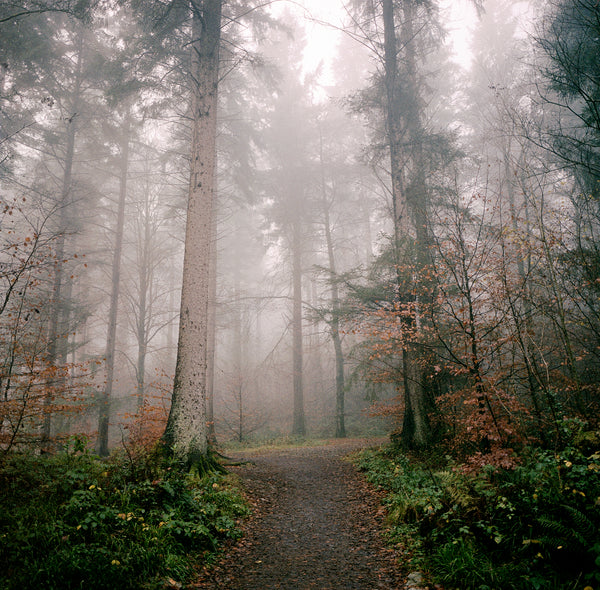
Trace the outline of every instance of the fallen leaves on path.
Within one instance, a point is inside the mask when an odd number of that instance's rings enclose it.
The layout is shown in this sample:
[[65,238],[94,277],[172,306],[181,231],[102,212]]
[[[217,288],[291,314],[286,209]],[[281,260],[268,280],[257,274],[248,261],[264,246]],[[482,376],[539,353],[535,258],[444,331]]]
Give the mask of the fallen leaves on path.
[[247,453],[239,459],[251,459],[250,463],[233,468],[241,479],[255,514],[244,524],[244,538],[227,548],[221,560],[213,567],[205,569],[199,579],[192,587],[218,590],[268,590],[273,589],[296,590],[396,590],[404,586],[395,552],[385,545],[381,537],[382,520],[385,514],[376,493],[344,458],[347,454],[374,442],[362,439],[344,441],[318,447],[304,447]]

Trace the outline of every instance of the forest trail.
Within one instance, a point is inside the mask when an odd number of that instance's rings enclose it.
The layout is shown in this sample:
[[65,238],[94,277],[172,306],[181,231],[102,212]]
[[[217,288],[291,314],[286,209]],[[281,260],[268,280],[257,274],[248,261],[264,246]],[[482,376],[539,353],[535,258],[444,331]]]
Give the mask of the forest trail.
[[235,458],[249,460],[253,463],[233,468],[239,475],[253,507],[254,514],[245,525],[243,539],[231,547],[216,566],[207,571],[195,587],[224,590],[370,590],[374,589],[397,590],[404,587],[393,550],[386,548],[381,536],[382,511],[376,493],[364,481],[350,462],[344,459],[350,452],[382,442],[374,439],[354,439],[333,442],[325,446],[256,451],[234,454]]

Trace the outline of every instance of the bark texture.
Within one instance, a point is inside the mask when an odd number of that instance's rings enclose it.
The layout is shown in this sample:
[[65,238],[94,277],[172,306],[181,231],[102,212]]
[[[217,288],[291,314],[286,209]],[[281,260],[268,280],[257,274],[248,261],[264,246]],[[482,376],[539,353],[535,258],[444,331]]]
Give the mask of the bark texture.
[[189,195],[187,215],[177,360],[171,408],[164,439],[176,457],[190,465],[205,462],[208,451],[208,431],[206,407],[208,340],[208,310],[210,295],[211,228],[216,177],[216,128],[219,52],[222,0],[192,0],[192,72],[190,78],[192,86],[192,110],[193,128]]

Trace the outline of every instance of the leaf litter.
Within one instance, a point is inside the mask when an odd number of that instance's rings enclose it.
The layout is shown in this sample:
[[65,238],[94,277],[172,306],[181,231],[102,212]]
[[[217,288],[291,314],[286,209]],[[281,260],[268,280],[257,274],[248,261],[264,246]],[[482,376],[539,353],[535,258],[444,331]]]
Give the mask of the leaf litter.
[[217,563],[204,569],[196,583],[191,587],[218,590],[395,590],[404,587],[405,579],[396,551],[385,544],[382,534],[385,512],[380,505],[381,498],[346,458],[349,453],[383,441],[370,439],[347,439],[316,447],[298,447],[285,449],[248,451],[234,458],[250,462],[232,468],[239,476],[254,513],[243,525],[244,535],[242,539],[230,545]]

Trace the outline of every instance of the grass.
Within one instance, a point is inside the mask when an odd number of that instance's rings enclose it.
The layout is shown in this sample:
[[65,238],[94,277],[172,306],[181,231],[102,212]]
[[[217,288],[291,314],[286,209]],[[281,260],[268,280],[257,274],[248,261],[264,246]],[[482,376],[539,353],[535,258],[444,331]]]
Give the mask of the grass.
[[277,435],[250,439],[240,442],[233,440],[225,441],[219,445],[225,453],[229,451],[235,452],[268,450],[282,450],[296,448],[306,448],[324,446],[334,444],[342,444],[355,439],[372,438],[381,438],[384,436],[379,434],[374,435],[340,438],[328,437],[330,438],[315,438],[299,436],[285,435]]
[[298,436],[292,436],[278,435],[276,436],[245,440],[241,442],[234,440],[224,442],[221,446],[225,452],[230,451],[278,450],[293,448],[312,447],[325,445],[330,443],[332,439],[317,439]]
[[0,467],[0,502],[5,508],[0,515],[0,587],[6,590],[85,588],[91,590],[155,589],[169,587],[180,587],[193,577],[195,569],[213,557],[225,539],[238,537],[237,520],[248,512],[247,505],[239,494],[231,477],[215,473],[200,476],[184,472],[176,465],[167,463],[157,452],[142,452],[131,456],[116,452],[107,460],[100,460],[84,451],[71,449],[53,456],[9,455]]

